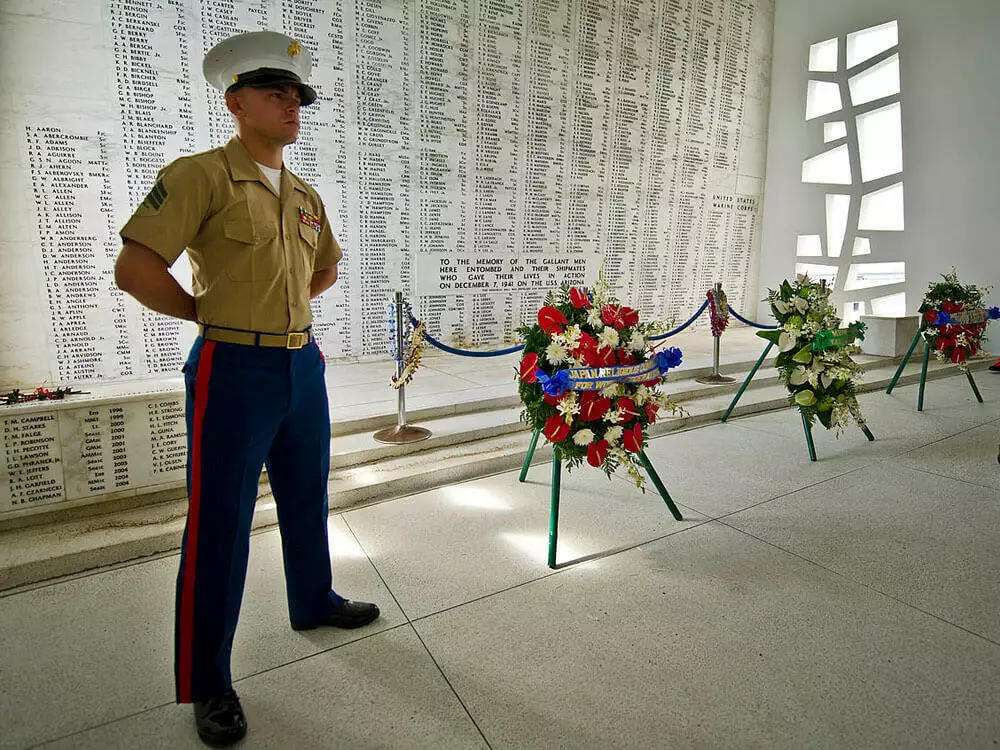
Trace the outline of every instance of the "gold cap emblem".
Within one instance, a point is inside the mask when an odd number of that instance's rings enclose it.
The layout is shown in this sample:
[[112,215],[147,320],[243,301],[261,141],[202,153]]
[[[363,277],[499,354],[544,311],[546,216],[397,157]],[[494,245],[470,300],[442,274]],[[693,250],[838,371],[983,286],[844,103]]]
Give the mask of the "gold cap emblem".
[[235,75],[233,75],[232,81],[233,83],[237,83],[239,79],[239,75],[237,74]]
[[301,52],[301,44],[297,41],[293,40],[287,47],[287,53],[290,57],[294,57],[298,56]]

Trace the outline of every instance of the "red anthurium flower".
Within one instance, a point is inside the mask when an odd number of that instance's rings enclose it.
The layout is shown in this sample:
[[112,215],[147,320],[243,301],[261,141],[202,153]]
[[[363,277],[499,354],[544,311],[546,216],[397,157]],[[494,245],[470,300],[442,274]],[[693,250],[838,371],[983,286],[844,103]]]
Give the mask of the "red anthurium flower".
[[636,360],[633,354],[629,351],[625,349],[619,349],[617,353],[618,361],[618,365],[631,365],[636,363]]
[[602,465],[609,451],[609,442],[603,439],[599,441],[590,443],[587,448],[587,461],[593,467],[598,468]]
[[932,310],[927,310],[924,314],[925,321],[932,324],[936,322],[938,315],[936,310],[930,309]]
[[940,335],[936,342],[936,348],[943,351],[944,349],[949,348],[954,346],[955,340],[946,336]]
[[979,346],[974,342],[970,342],[970,348],[969,355],[974,356],[979,352]]
[[643,382],[642,385],[650,388],[655,386],[660,383],[660,378],[655,379]]
[[568,322],[564,314],[554,307],[550,306],[544,306],[539,309],[538,316],[538,323],[543,330],[550,334],[562,333],[562,326]]
[[556,405],[560,402],[561,397],[552,396],[548,394],[543,394],[543,398],[545,402],[551,405]]
[[642,448],[643,436],[641,428],[638,423],[633,428],[625,430],[622,437],[624,447],[626,451],[633,453],[638,453]]
[[569,295],[571,303],[575,308],[581,309],[589,309],[591,305],[590,301],[584,292],[574,287],[569,290]]
[[579,418],[583,421],[594,421],[602,418],[609,410],[611,406],[611,402],[609,398],[601,396],[595,391],[585,391],[581,396]]
[[566,439],[570,432],[571,426],[565,422],[561,416],[556,415],[549,418],[546,423],[544,430],[544,434],[550,442],[557,443]]
[[964,349],[959,347],[957,347],[952,351],[951,358],[952,363],[959,363],[965,360],[966,356],[966,353]]
[[585,353],[596,350],[598,343],[594,338],[585,332],[581,333],[570,352],[572,356],[580,357],[585,359]]
[[650,403],[644,406],[644,410],[649,423],[651,424],[655,423],[657,416],[658,411],[660,407],[656,404]]
[[639,414],[633,401],[628,398],[622,397],[617,400],[616,407],[624,413],[617,423],[623,424],[629,421]]
[[607,367],[615,366],[617,361],[614,350],[611,347],[607,346],[598,350],[598,352],[601,362],[600,366]]
[[603,306],[601,316],[602,321],[605,325],[612,326],[618,331],[625,327],[625,322],[621,307],[610,304]]
[[625,327],[633,327],[639,322],[639,315],[638,311],[628,307],[622,307],[621,310]]
[[963,311],[965,307],[965,303],[963,302],[956,302],[955,305],[955,312],[959,312]]
[[942,311],[950,314],[956,312],[958,309],[955,303],[949,300],[942,303],[941,307]]
[[522,360],[519,369],[519,375],[521,380],[526,383],[532,383],[537,382],[537,378],[535,374],[538,364],[538,357],[536,353],[532,352],[526,355]]

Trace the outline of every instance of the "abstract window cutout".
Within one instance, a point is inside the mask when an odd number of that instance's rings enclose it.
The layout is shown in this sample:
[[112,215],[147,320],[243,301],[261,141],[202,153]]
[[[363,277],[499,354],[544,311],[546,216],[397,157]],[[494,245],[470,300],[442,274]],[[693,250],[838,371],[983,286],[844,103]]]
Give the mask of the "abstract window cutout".
[[828,194],[826,198],[826,215],[828,251],[829,257],[840,257],[846,232],[850,203],[850,195]]
[[817,281],[826,280],[828,287],[835,288],[837,275],[839,270],[837,266],[805,263],[796,263],[796,275],[807,274],[810,278]]
[[845,291],[849,291],[900,283],[905,281],[905,264],[901,262],[887,262],[883,263],[852,263],[849,267],[844,287]]
[[900,173],[903,168],[901,115],[901,104],[897,102],[889,105],[857,116],[856,121],[862,181],[867,182],[886,176]]
[[[822,244],[825,240],[828,263],[796,262],[796,273],[807,273],[816,280],[826,280],[843,307],[845,323],[867,314],[898,316],[906,314],[906,294],[885,288],[905,282],[905,261],[878,262],[878,237],[858,236],[861,231],[903,231],[904,213],[901,89],[897,22],[892,21],[809,46],[809,72],[834,73],[825,80],[808,80],[806,103],[806,121],[843,111],[822,124],[822,144],[841,143],[802,160],[801,182],[851,186],[825,196],[825,238],[819,234],[797,234],[796,257],[823,257]],[[883,104],[874,110],[857,112],[859,107],[872,102]],[[851,262],[859,256],[870,256],[873,262]],[[884,178],[894,180],[886,187]],[[852,165],[861,166],[857,175]]]
[[802,167],[802,182],[811,183],[838,184],[851,184],[852,180],[848,148],[846,144],[837,147],[805,161]]
[[839,40],[835,38],[811,45],[809,53],[809,71],[814,72],[836,72],[838,68],[839,58]]
[[808,120],[841,110],[842,102],[840,88],[837,83],[825,81],[812,81],[808,81],[806,108],[806,119]]
[[824,142],[826,143],[846,137],[847,135],[846,123],[842,121],[834,121],[832,122],[824,123]]
[[858,225],[858,229],[867,230],[900,231],[904,230],[904,215],[903,186],[901,182],[862,196]]
[[796,255],[800,257],[820,257],[823,255],[820,235],[816,234],[810,235],[799,235],[797,238]]
[[900,93],[899,57],[897,53],[886,60],[867,69],[848,80],[848,85],[852,103],[855,107],[879,99]]
[[898,23],[894,20],[887,23],[855,32],[847,35],[847,68],[851,68],[889,49],[898,44]]

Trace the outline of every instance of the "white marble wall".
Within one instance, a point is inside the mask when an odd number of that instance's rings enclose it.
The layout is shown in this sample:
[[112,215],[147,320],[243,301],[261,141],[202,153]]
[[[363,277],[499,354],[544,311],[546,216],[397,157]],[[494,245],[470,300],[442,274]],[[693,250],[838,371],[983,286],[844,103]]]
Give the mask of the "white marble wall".
[[116,387],[59,401],[47,401],[0,407],[0,519],[6,514],[20,515],[38,507],[71,501],[78,503],[183,486],[186,475],[186,435],[183,396],[166,384],[162,392],[135,394]]

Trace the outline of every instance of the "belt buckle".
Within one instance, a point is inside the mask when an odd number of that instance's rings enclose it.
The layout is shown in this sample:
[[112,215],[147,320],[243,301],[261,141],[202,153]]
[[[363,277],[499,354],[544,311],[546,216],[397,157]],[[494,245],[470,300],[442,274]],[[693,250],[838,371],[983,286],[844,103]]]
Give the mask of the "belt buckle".
[[308,332],[293,332],[287,334],[286,349],[293,350],[301,349],[308,341]]

